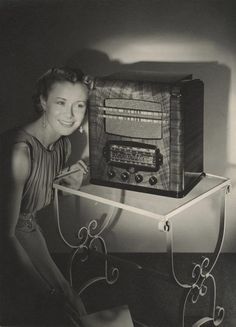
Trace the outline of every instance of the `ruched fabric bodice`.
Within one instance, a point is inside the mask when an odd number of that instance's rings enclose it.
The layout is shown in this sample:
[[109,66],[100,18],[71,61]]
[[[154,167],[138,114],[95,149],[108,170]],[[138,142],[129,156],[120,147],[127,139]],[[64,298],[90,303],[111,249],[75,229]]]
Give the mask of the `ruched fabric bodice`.
[[21,129],[17,129],[10,132],[7,137],[8,149],[9,152],[9,141],[10,143],[10,148],[18,143],[25,143],[29,150],[31,164],[29,176],[24,188],[21,206],[21,213],[33,213],[41,209],[50,203],[52,199],[52,186],[55,178],[65,166],[71,151],[71,146],[68,137],[62,137],[56,142],[54,144],[51,150],[46,149],[43,144],[41,144],[39,140],[30,134]]

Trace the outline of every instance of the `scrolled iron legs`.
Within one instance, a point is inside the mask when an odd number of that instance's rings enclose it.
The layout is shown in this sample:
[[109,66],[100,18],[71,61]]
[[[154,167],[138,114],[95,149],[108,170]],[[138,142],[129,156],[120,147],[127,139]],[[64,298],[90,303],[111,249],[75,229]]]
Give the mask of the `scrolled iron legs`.
[[[197,303],[200,298],[206,295],[209,289],[206,282],[211,282],[211,293],[210,295],[212,300],[212,308],[210,308],[210,313],[209,317],[205,317],[201,319],[194,323],[192,327],[198,327],[202,326],[208,322],[212,322],[212,325],[219,326],[222,322],[224,318],[225,311],[223,307],[216,306],[216,284],[215,279],[213,275],[209,273],[203,274],[203,268],[206,262],[210,262],[208,258],[203,258],[202,264],[196,264],[193,269],[193,277],[197,279],[191,286],[187,292],[184,303],[183,310],[182,321],[182,325],[185,326],[185,320],[186,306],[189,301],[193,304]],[[196,270],[199,272],[196,274]]]
[[182,327],[186,327],[185,317],[186,315],[186,310],[187,302],[189,301],[193,304],[197,303],[200,298],[204,296],[208,293],[208,287],[206,284],[207,281],[211,281],[212,286],[212,290],[211,297],[213,299],[212,304],[212,308],[210,308],[210,316],[201,319],[194,323],[193,327],[199,327],[210,321],[211,321],[214,326],[219,326],[222,322],[224,318],[225,310],[221,307],[216,305],[216,283],[212,273],[211,273],[217,261],[223,244],[225,229],[225,195],[228,191],[228,189],[221,191],[221,207],[219,229],[218,237],[216,246],[211,260],[207,257],[202,257],[200,262],[194,264],[192,272],[192,278],[191,282],[185,283],[178,278],[175,271],[174,255],[173,244],[173,227],[171,221],[166,221],[162,222],[161,229],[159,223],[159,229],[166,233],[167,241],[167,251],[169,255],[170,259],[170,263],[171,269],[170,274],[170,278],[174,280],[177,284],[185,290],[186,294],[183,307],[182,314],[182,321],[181,323]]
[[104,280],[109,284],[114,284],[117,280],[119,276],[119,271],[117,267],[110,266],[107,256],[108,253],[105,241],[101,235],[102,233],[108,226],[113,217],[116,213],[113,208],[106,216],[100,227],[97,220],[91,220],[88,225],[80,228],[77,234],[78,244],[72,244],[67,241],[64,237],[61,230],[60,223],[59,207],[58,198],[58,191],[56,188],[55,192],[54,203],[54,209],[56,214],[59,233],[61,237],[65,244],[73,250],[68,267],[69,279],[71,286],[73,286],[72,266],[75,258],[79,255],[81,261],[84,262],[88,259],[88,254],[89,250],[94,249],[100,248],[103,254],[105,254],[104,272],[104,276],[97,277],[93,278],[87,282],[79,289],[78,294],[81,294],[86,288],[95,283],[99,281]]
[[82,251],[81,260],[86,261],[88,257],[88,252],[92,249],[96,250],[100,247],[105,257],[104,276],[100,276],[93,278],[88,281],[79,289],[78,294],[81,294],[88,287],[95,283],[99,281],[104,280],[109,284],[114,284],[117,280],[119,276],[119,269],[109,265],[109,262],[107,258],[107,249],[106,244],[103,238],[97,234],[91,233],[91,227],[94,231],[94,227],[98,225],[96,221],[91,221],[88,227],[82,227],[77,235],[83,234],[83,238],[81,243],[76,251],[74,251],[70,265],[70,279],[71,285],[73,285],[72,274],[71,272],[74,258],[79,251]]
[[[91,220],[87,227],[82,226],[78,232],[78,237],[79,243],[76,250],[74,251],[69,264],[69,270],[70,282],[73,286],[72,271],[73,262],[77,254],[80,254],[80,258],[83,263],[88,259],[88,254],[89,250],[96,250],[100,249],[105,256],[104,269],[104,276],[100,276],[92,278],[79,288],[78,294],[81,294],[88,287],[95,283],[99,281],[104,280],[109,284],[114,284],[117,280],[119,276],[119,272],[118,268],[109,265],[109,262],[107,256],[108,253],[105,241],[101,236],[101,228],[98,228],[98,222],[95,220]],[[102,229],[104,229],[104,225]]]

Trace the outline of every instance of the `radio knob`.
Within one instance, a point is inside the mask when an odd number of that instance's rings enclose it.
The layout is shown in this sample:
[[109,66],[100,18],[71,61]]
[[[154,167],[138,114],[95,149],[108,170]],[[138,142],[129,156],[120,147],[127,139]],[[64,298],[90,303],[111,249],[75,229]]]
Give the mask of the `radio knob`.
[[122,172],[120,176],[122,181],[127,181],[129,178],[129,173],[127,172],[123,172],[123,174]]
[[143,176],[140,174],[136,174],[135,176],[135,180],[138,184],[139,183],[143,181]]
[[151,176],[149,179],[150,186],[151,185],[155,185],[157,182],[157,178],[155,176]]
[[111,170],[108,170],[107,174],[109,178],[114,178],[115,177],[115,173],[114,170],[110,169]]

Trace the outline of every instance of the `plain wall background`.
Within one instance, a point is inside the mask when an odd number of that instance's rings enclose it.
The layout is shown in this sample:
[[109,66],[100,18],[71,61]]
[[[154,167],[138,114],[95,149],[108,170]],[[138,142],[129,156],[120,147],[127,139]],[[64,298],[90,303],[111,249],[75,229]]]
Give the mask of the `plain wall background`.
[[[31,102],[31,97],[34,82],[43,72],[52,66],[69,65],[81,67],[86,73],[93,75],[104,75],[120,71],[132,70],[169,71],[192,73],[194,77],[202,79],[205,85],[204,138],[204,166],[206,172],[231,178],[233,187],[236,182],[236,153],[235,149],[236,127],[236,63],[235,59],[236,51],[235,39],[236,35],[236,24],[234,16],[236,7],[233,0],[203,1],[113,0],[62,0],[42,1],[11,0],[0,2],[0,74],[0,132],[12,127],[26,122],[35,117]],[[111,227],[111,233],[105,235],[109,248],[113,251],[164,251],[164,237],[162,233],[157,232],[157,223],[141,216],[117,212],[115,220]],[[211,251],[214,246],[218,229],[217,218],[219,211],[217,199],[211,199],[199,207],[193,208],[179,219],[176,236],[177,251]],[[102,218],[108,209],[95,203],[89,203],[85,200],[63,199],[61,203],[64,220],[62,224],[65,235],[71,240],[79,220],[73,216],[72,211],[85,222],[89,218]],[[227,222],[226,235],[223,250],[227,252],[236,252],[235,236],[236,232],[235,216],[236,204],[236,191],[234,187],[227,199]],[[62,251],[66,249],[55,230],[55,220],[52,216],[52,208],[47,208],[41,215],[48,239],[49,246],[52,251]],[[88,157],[87,132],[82,135],[75,133],[72,138],[73,148],[72,160]],[[68,218],[68,206],[72,212]],[[141,194],[137,194],[138,201]]]

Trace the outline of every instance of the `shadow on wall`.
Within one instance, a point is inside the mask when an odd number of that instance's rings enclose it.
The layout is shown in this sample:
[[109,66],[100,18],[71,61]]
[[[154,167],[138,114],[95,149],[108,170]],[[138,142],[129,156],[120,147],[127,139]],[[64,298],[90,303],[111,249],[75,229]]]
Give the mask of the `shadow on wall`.
[[[138,62],[131,64],[123,64],[117,60],[113,61],[104,53],[96,50],[88,49],[82,49],[75,54],[62,64],[74,67],[79,67],[87,74],[94,76],[104,76],[119,72],[132,72],[137,71],[169,73],[192,74],[194,78],[198,78],[204,81],[205,89],[205,108],[204,113],[205,119],[204,134],[205,145],[204,161],[205,171],[214,174],[224,175],[228,167],[226,159],[228,107],[228,97],[230,85],[230,72],[227,66],[221,65],[216,62],[184,62],[180,63],[166,62]],[[74,209],[78,214],[78,208],[83,204],[75,202],[65,205],[67,217],[69,213],[70,219],[67,219],[63,225],[63,231],[68,237],[69,241],[74,241],[74,231],[77,230],[78,224],[87,225],[87,218],[95,217],[93,212],[101,225],[104,221],[106,216],[107,207],[98,208],[94,208],[91,203],[84,203],[84,205],[88,205],[85,217],[81,216],[79,223],[76,215],[72,214]],[[82,134],[76,132],[71,136],[72,146],[72,156],[71,161],[78,160],[85,151],[88,141],[86,133]],[[52,221],[48,219],[43,219],[44,230],[47,231],[51,250],[56,251],[65,249],[59,237],[50,237],[52,234]],[[120,210],[115,210],[112,215],[112,219],[106,232],[106,237],[112,236],[112,242],[115,243],[115,235],[113,231],[119,220],[121,214]],[[48,214],[43,215],[48,217]]]
[[[120,72],[144,72],[148,74],[156,72],[165,73],[192,74],[194,78],[200,78],[204,83],[205,88],[204,119],[204,168],[206,172],[221,175],[228,169],[226,148],[227,142],[228,101],[230,82],[230,71],[227,66],[218,64],[217,62],[150,62],[138,62],[130,64],[123,64],[116,60],[110,60],[108,56],[104,53],[96,50],[88,49],[83,49],[76,54],[66,62],[66,66],[79,67],[87,74],[94,76],[104,76]],[[79,136],[75,133],[72,137],[73,156],[79,158],[87,145],[87,135]],[[107,231],[111,232],[119,220],[121,214],[120,210],[115,210],[111,221]],[[106,207],[100,210],[102,211],[97,213],[100,217],[99,221],[102,223],[106,214],[101,210],[106,210]],[[86,217],[83,223],[86,225]]]
[[[223,175],[227,168],[227,136],[228,102],[230,83],[230,71],[228,67],[214,62],[147,62],[143,61],[130,64],[124,64],[116,60],[110,60],[107,54],[97,50],[89,49],[83,49],[67,60],[66,65],[80,67],[87,74],[94,76],[104,76],[119,72],[134,72],[134,71],[167,73],[192,74],[194,78],[200,78],[204,83],[205,88],[204,121],[204,163],[205,171],[215,174]],[[85,135],[80,142],[80,150],[74,150],[79,152],[75,154],[78,158],[86,146],[87,139]],[[77,137],[76,134],[72,137],[72,142],[76,142]],[[75,146],[74,149],[79,148]]]

